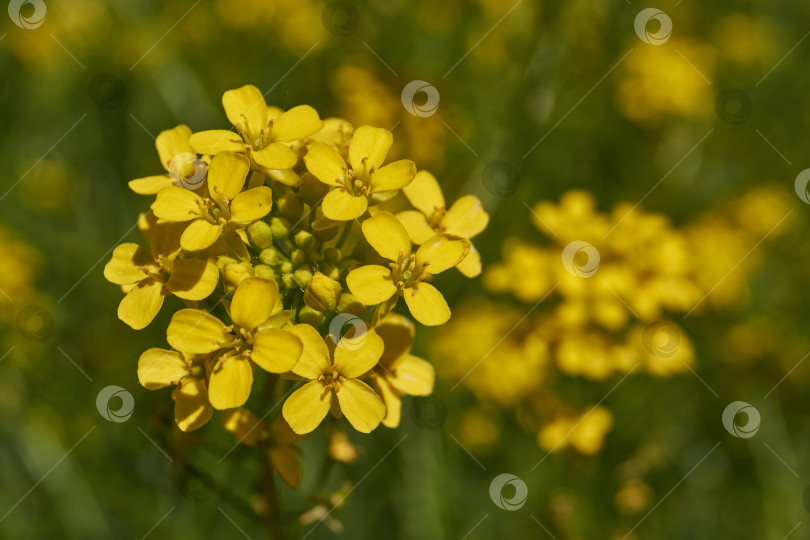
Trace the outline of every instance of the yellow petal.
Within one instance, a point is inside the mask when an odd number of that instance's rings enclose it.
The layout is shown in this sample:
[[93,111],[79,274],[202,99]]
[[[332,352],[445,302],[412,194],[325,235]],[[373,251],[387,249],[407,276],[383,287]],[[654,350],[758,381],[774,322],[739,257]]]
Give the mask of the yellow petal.
[[222,233],[222,226],[217,224],[213,224],[201,219],[196,219],[185,229],[181,237],[180,242],[182,248],[188,251],[196,251],[208,248],[215,243]]
[[401,413],[402,397],[400,393],[396,391],[386,377],[382,376],[374,377],[374,386],[376,391],[383,401],[386,409],[385,415],[382,421],[383,425],[390,428],[395,428],[399,425],[401,418]]
[[146,389],[154,390],[177,384],[181,379],[189,374],[189,369],[183,357],[179,352],[156,348],[150,348],[141,355],[138,362],[137,373],[140,384]]
[[448,235],[436,235],[421,245],[416,254],[416,265],[427,262],[429,263],[425,270],[429,274],[437,274],[455,266],[463,260],[469,252],[470,248],[470,242],[461,237]]
[[410,395],[423,396],[430,395],[433,391],[435,380],[435,371],[433,366],[428,362],[413,355],[407,354],[394,361],[388,368],[389,372],[393,375],[393,382],[394,386],[400,393]]
[[252,277],[240,282],[233,296],[230,308],[230,315],[233,323],[242,328],[251,331],[271,317],[278,295],[278,286],[274,280]]
[[322,182],[328,185],[335,186],[343,186],[346,165],[344,160],[334,147],[325,143],[315,142],[310,145],[304,158],[304,162],[309,172]]
[[362,336],[356,336],[350,340],[344,337],[337,345],[334,352],[334,360],[337,365],[337,369],[342,376],[349,378],[357,378],[371,370],[377,363],[383,353],[384,345],[382,338],[372,329],[368,329]]
[[192,134],[189,141],[195,153],[202,154],[214,155],[220,152],[239,152],[244,153],[244,142],[239,134],[228,130],[209,130]]
[[489,220],[489,215],[485,212],[479,199],[472,195],[467,195],[457,200],[449,209],[441,221],[442,226],[448,234],[454,234],[468,239],[474,237],[485,229]]
[[159,311],[162,305],[164,299],[163,284],[151,278],[147,278],[146,280],[142,281],[129,291],[119,304],[118,313],[118,318],[136,330],[140,330],[144,328],[152,321]]
[[367,265],[351,271],[346,278],[348,287],[353,295],[363,304],[368,306],[379,304],[389,299],[395,294],[397,290],[391,278],[391,270],[387,268],[377,265]]
[[258,138],[262,127],[266,127],[268,123],[268,109],[262,93],[254,85],[247,85],[240,88],[227,91],[223,94],[222,103],[229,121],[234,125],[241,124],[243,128],[247,129],[252,139]]
[[328,218],[337,221],[348,221],[353,220],[363,215],[367,208],[368,204],[367,198],[363,195],[355,196],[349,193],[341,186],[330,191],[324,198],[322,204],[323,214]]
[[283,330],[268,328],[254,334],[252,351],[250,357],[253,361],[263,369],[272,373],[283,373],[291,370],[298,362],[302,354],[303,344],[300,338],[290,332]]
[[477,249],[471,244],[470,250],[468,254],[456,267],[465,277],[473,278],[479,275],[482,271],[481,256]]
[[321,423],[330,409],[332,401],[332,392],[328,390],[318,381],[310,381],[294,392],[285,402],[282,409],[282,415],[294,432],[300,434],[310,433]]
[[277,182],[293,187],[300,185],[302,181],[301,177],[292,169],[283,169],[279,170],[275,169],[270,169],[266,171],[268,176]]
[[393,142],[393,137],[390,131],[385,129],[368,126],[361,126],[355,131],[350,143],[349,150],[349,156],[352,167],[355,171],[368,170],[372,167],[379,169],[383,162]]
[[161,190],[157,195],[156,200],[152,203],[151,208],[156,217],[167,221],[182,222],[194,219],[202,215],[198,205],[198,201],[202,204],[202,199],[192,191],[176,186],[172,185]]
[[253,378],[251,363],[244,357],[240,355],[233,355],[228,357],[221,357],[215,365],[210,376],[209,399],[212,406],[216,409],[221,410],[240,407],[246,402],[250,394]]
[[273,143],[260,150],[250,151],[250,155],[254,161],[260,165],[269,169],[290,169],[296,165],[298,158],[295,152],[286,146],[280,143]]
[[241,408],[230,409],[222,412],[221,416],[225,429],[236,437],[240,443],[251,445],[257,444],[264,438],[267,433],[266,426],[258,417],[248,410],[240,407]]
[[232,220],[243,225],[246,225],[267,215],[272,210],[272,189],[266,186],[260,186],[243,192],[237,195],[231,203],[230,208],[232,215]]
[[445,208],[445,201],[440,187],[435,177],[427,171],[422,170],[418,172],[411,183],[403,188],[403,192],[413,206],[415,208],[427,216],[432,215],[436,210]]
[[417,321],[426,326],[436,326],[444,324],[449,320],[451,312],[446,302],[440,292],[429,283],[421,282],[417,288],[406,288],[403,293],[403,296],[410,312]]
[[158,254],[170,261],[174,260],[181,250],[180,241],[182,233],[187,226],[187,222],[169,222],[161,221],[160,223],[152,211],[140,214],[138,220],[138,226],[143,236],[149,245],[153,259],[157,259]]
[[166,283],[166,289],[180,298],[192,301],[199,301],[208,297],[215,289],[219,281],[219,271],[216,265],[206,260],[198,259],[183,259],[174,262],[172,266],[169,279]]
[[379,336],[383,339],[384,345],[384,352],[380,359],[380,363],[387,366],[392,362],[408,353],[411,349],[415,332],[414,325],[408,318],[396,313],[390,313],[376,326],[375,330]]
[[111,260],[105,265],[104,272],[104,278],[113,283],[119,285],[125,285],[137,283],[147,278],[147,275],[139,268],[145,266],[154,273],[159,270],[148,250],[133,243],[126,243],[116,246],[113,252]]
[[373,173],[370,180],[372,193],[398,190],[411,183],[416,173],[416,167],[413,161],[403,159],[388,164],[380,168]]
[[411,251],[411,241],[405,228],[394,215],[388,212],[379,212],[362,223],[362,230],[366,239],[373,249],[381,256],[392,261],[397,261],[401,255],[408,256]]
[[173,181],[169,175],[160,175],[156,176],[151,176],[132,180],[128,184],[131,190],[137,194],[144,195],[155,195],[162,189],[173,185]]
[[250,169],[250,164],[245,155],[232,152],[221,152],[214,156],[208,169],[207,186],[211,196],[220,200],[224,197],[229,201],[234,199],[241,191],[245,183],[246,177]]
[[292,372],[302,377],[309,379],[316,379],[328,369],[332,363],[330,357],[329,351],[324,340],[315,328],[306,324],[299,324],[292,327],[289,331],[301,340],[303,347],[300,358],[296,364],[292,367]]
[[292,446],[286,446],[271,447],[268,451],[268,456],[271,461],[273,467],[289,487],[296,489],[300,485],[302,478],[302,465],[300,459]]
[[437,233],[429,225],[424,215],[420,211],[414,210],[407,210],[395,215],[405,228],[412,243],[417,245],[421,245]]
[[232,337],[224,329],[224,324],[214,316],[198,309],[182,309],[174,314],[167,330],[167,340],[172,348],[187,353],[204,354],[213,352],[221,348],[226,341],[230,341]]
[[191,135],[191,131],[186,125],[179,125],[174,128],[162,131],[156,139],[156,146],[162,166],[168,170],[168,163],[176,156],[184,153],[189,154],[193,152],[188,140]]
[[189,432],[200,428],[210,420],[213,414],[213,409],[209,401],[208,391],[204,380],[191,377],[187,377],[182,380],[181,385],[174,390],[172,396],[175,402],[175,422],[182,431]]
[[319,117],[315,109],[307,105],[301,105],[292,108],[275,118],[271,132],[272,140],[283,142],[290,142],[302,139],[320,130],[323,126],[323,122]]
[[361,381],[350,379],[343,382],[337,396],[341,411],[356,430],[365,433],[369,433],[377,427],[385,415],[385,406],[380,398],[371,387]]

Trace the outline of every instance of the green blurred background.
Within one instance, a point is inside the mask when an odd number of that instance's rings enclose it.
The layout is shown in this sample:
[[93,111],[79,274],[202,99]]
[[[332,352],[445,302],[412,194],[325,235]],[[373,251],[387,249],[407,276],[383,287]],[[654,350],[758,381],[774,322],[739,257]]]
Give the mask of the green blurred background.
[[[146,331],[136,333],[115,317],[120,291],[102,278],[102,268],[116,243],[139,240],[134,220],[150,201],[129,191],[127,181],[160,172],[153,136],[182,122],[194,130],[228,128],[220,103],[222,92],[249,83],[260,87],[269,103],[286,109],[306,102],[322,114],[393,129],[396,153],[435,173],[450,201],[465,193],[477,194],[493,219],[476,243],[486,265],[500,259],[504,238],[517,235],[541,244],[543,237],[529,225],[531,205],[576,188],[590,192],[604,212],[623,200],[669,216],[676,226],[764,184],[788,194],[794,210],[785,233],[758,246],[759,265],[747,278],[745,303],[682,323],[695,346],[696,373],[667,378],[631,377],[604,400],[614,424],[599,453],[556,452],[531,470],[547,454],[510,414],[499,416],[497,441],[474,453],[459,442],[458,421],[477,399],[450,380],[439,380],[435,398],[407,401],[401,427],[353,437],[361,456],[349,465],[326,458],[327,438],[319,431],[304,443],[304,482],[298,491],[280,488],[282,514],[288,538],[625,538],[805,538],[809,533],[810,370],[801,361],[808,350],[810,244],[803,233],[809,207],[794,193],[794,179],[808,164],[810,5],[798,2],[664,1],[654,6],[672,17],[673,36],[662,46],[643,42],[633,28],[643,4],[618,0],[556,2],[483,0],[326,2],[316,0],[260,1],[49,0],[42,25],[27,30],[3,15],[0,25],[0,286],[6,292],[0,299],[0,538],[262,538],[265,529],[252,515],[250,495],[258,483],[257,448],[237,446],[217,420],[188,436],[172,427],[169,391],[147,392],[136,381],[137,358],[146,347],[165,346],[166,309]],[[736,399],[752,403],[762,415],[760,431],[751,439],[732,438],[720,422],[723,408]],[[135,396],[135,413],[123,423],[105,421],[95,408],[96,394],[108,385],[120,385]],[[519,511],[502,511],[489,496],[490,482],[501,473],[513,473],[528,485],[528,499]],[[399,93],[413,79],[433,84],[442,98],[434,115],[418,117],[405,110]],[[584,406],[599,402],[621,377],[601,381],[561,378],[555,391]],[[648,456],[640,503],[627,505],[617,500],[633,456]],[[479,284],[441,276],[451,306],[488,295]],[[765,344],[738,363],[728,348],[745,325]],[[439,365],[428,344],[443,331],[418,330],[416,351]],[[38,8],[31,2],[18,7],[29,21]],[[762,397],[789,373],[777,391]],[[329,510],[350,489],[340,508]]]

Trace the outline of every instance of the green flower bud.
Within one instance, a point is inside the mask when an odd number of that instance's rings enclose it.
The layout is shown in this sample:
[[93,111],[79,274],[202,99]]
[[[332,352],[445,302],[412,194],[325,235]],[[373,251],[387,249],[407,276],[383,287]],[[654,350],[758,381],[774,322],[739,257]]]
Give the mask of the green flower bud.
[[230,292],[243,280],[254,275],[254,270],[252,265],[246,261],[241,263],[233,263],[225,265],[222,274],[224,285],[226,292]]
[[276,208],[282,216],[292,221],[296,221],[300,219],[304,208],[302,199],[298,194],[292,191],[288,191],[276,200]]
[[323,312],[335,309],[341,296],[342,288],[339,283],[320,272],[316,272],[309,281],[304,296],[304,301],[306,305],[316,310]]
[[314,309],[308,306],[304,306],[299,310],[298,317],[298,321],[301,323],[309,324],[317,328],[323,323],[325,319],[325,315],[321,312]]
[[274,217],[271,219],[270,228],[271,228],[273,237],[279,239],[285,239],[289,234],[289,230],[291,225],[289,221],[284,218]]
[[292,252],[290,259],[293,265],[297,266],[302,264],[306,262],[306,256],[303,250],[297,249]]
[[262,278],[270,280],[274,280],[276,276],[274,270],[268,265],[261,264],[254,266],[254,271],[256,276]]
[[293,264],[288,260],[284,260],[281,265],[281,271],[285,273],[291,273],[293,270]]
[[260,220],[254,222],[247,227],[247,233],[250,244],[259,249],[263,249],[272,245],[273,239],[273,232],[270,226],[265,222]]
[[312,272],[305,268],[299,268],[292,274],[295,280],[299,287],[304,287],[309,283],[313,276]]
[[274,267],[282,263],[283,257],[276,248],[270,247],[261,251],[259,255],[260,260],[265,264],[269,266]]
[[282,282],[286,288],[290,289],[295,288],[296,288],[296,284],[292,273],[285,273],[282,277]]
[[216,261],[217,268],[222,272],[225,266],[229,264],[234,264],[239,262],[238,260],[228,256],[224,255],[220,255]]
[[315,244],[317,240],[310,232],[304,231],[302,230],[295,234],[294,241],[295,245],[307,251],[311,249]]
[[317,240],[321,242],[325,242],[330,240],[335,237],[338,231],[338,227],[332,227],[327,229],[317,230],[313,230],[312,234]]
[[359,317],[363,316],[365,314],[366,310],[365,306],[361,303],[350,292],[346,292],[341,295],[338,303],[337,310],[340,313],[349,313]]
[[334,247],[330,247],[325,250],[324,254],[327,260],[331,262],[336,263],[340,261],[341,254],[339,249]]

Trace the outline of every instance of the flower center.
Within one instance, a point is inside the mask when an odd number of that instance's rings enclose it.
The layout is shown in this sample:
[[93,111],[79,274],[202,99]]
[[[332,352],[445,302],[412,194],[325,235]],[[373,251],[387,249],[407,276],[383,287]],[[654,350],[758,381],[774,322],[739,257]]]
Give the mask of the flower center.
[[392,279],[396,286],[400,291],[406,288],[415,287],[426,277],[424,272],[429,263],[416,260],[415,254],[410,254],[407,257],[400,251],[397,261],[388,264],[392,269]]
[[340,391],[341,385],[346,379],[338,372],[338,363],[333,363],[328,370],[318,377],[318,381],[322,383],[326,389],[333,389],[336,393]]

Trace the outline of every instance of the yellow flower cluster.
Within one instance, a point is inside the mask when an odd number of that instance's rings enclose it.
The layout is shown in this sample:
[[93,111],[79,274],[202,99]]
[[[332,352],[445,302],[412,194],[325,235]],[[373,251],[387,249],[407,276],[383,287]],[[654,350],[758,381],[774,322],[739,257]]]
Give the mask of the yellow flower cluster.
[[602,408],[576,411],[548,390],[561,375],[599,380],[640,369],[652,376],[672,376],[693,368],[694,350],[686,334],[666,315],[678,313],[696,315],[706,306],[720,307],[745,297],[746,279],[759,260],[751,251],[766,236],[776,236],[788,228],[781,223],[789,213],[790,197],[778,191],[763,187],[677,229],[665,216],[634,209],[632,204],[618,204],[609,215],[596,211],[593,197],[582,190],[565,193],[558,204],[542,201],[532,209],[533,225],[553,241],[553,246],[542,246],[514,237],[504,243],[503,261],[489,266],[483,274],[485,288],[494,293],[509,293],[525,305],[522,309],[491,302],[464,305],[434,343],[435,355],[443,359],[439,373],[450,382],[462,381],[483,402],[499,407],[517,407],[519,421],[537,434],[541,448],[559,450],[570,444],[586,454],[597,451],[613,420],[609,411]]
[[[129,185],[136,193],[155,196],[150,211],[141,215],[138,223],[147,245],[119,244],[105,268],[105,277],[126,293],[118,308],[118,318],[136,330],[148,326],[171,296],[173,313],[166,334],[170,349],[150,348],[139,358],[138,379],[148,390],[172,386],[178,427],[186,432],[201,427],[220,409],[225,427],[246,443],[267,445],[272,466],[293,486],[301,479],[293,444],[302,436],[316,429],[330,412],[366,434],[382,423],[390,428],[399,425],[402,395],[430,395],[435,380],[431,363],[410,354],[415,325],[406,317],[392,311],[401,296],[412,317],[424,325],[442,325],[450,319],[450,310],[440,291],[429,282],[436,274],[457,266],[466,277],[481,273],[480,258],[468,239],[483,231],[489,219],[476,197],[463,197],[447,209],[437,179],[408,160],[386,161],[393,139],[389,130],[368,126],[354,127],[338,117],[322,120],[314,109],[303,104],[285,111],[267,106],[261,92],[251,85],[225,92],[222,105],[234,129],[196,132],[182,125],[160,133],[156,148],[166,173],[133,180]],[[299,382],[286,393],[281,416],[269,425],[247,409],[260,379],[266,391],[261,400],[284,393],[289,380]],[[415,208],[395,215],[379,205],[399,195]]]

